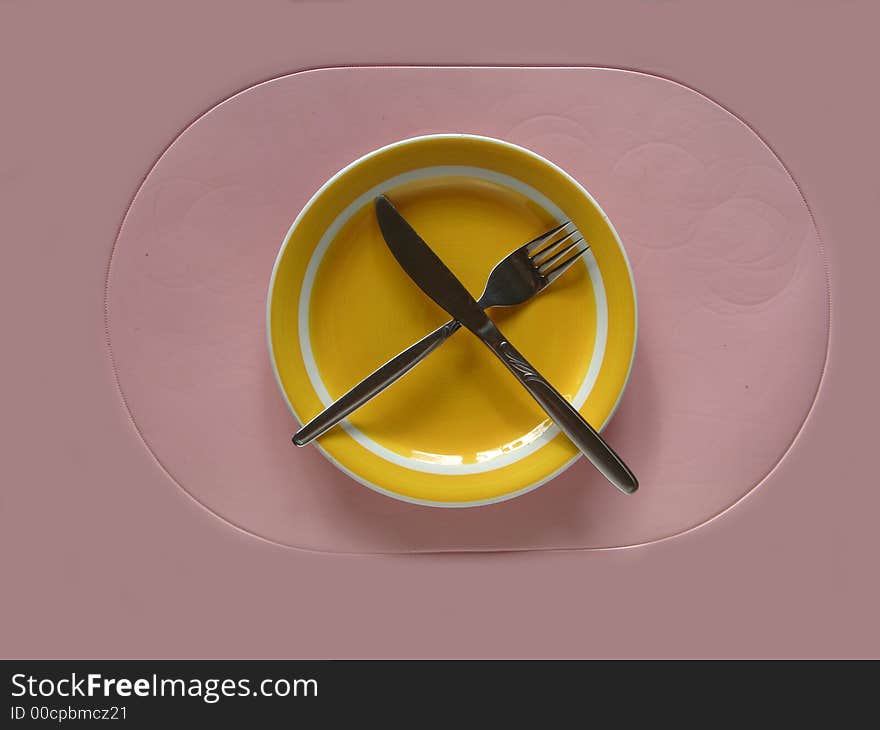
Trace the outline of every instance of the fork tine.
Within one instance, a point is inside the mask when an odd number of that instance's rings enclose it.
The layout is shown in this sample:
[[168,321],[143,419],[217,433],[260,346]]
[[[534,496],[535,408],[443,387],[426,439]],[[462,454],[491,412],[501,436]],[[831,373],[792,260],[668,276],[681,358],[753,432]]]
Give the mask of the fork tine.
[[574,229],[536,253],[530,256],[532,263],[537,266],[540,266],[571,245],[574,238],[581,235],[578,230]]
[[529,256],[534,254],[552,237],[571,223],[570,221],[565,221],[565,222],[537,237],[523,246]]
[[532,258],[532,263],[540,270],[545,270],[561,260],[565,254],[578,245],[584,239],[577,230],[573,232],[561,240],[552,249],[548,249],[542,252],[540,256]]
[[558,264],[549,270],[542,272],[548,281],[548,283],[552,283],[557,278],[567,271],[575,261],[588,252],[590,248],[588,244],[586,247],[577,251],[564,261]]

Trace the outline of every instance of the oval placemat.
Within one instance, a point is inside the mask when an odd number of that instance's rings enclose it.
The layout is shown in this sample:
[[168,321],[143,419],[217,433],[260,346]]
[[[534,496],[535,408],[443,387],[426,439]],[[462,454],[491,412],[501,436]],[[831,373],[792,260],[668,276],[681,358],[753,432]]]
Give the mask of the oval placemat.
[[[680,534],[722,514],[765,480],[790,447],[808,417],[822,377],[828,344],[830,293],[823,250],[808,208],[785,166],[747,125],[700,93],[658,77],[623,70],[588,68],[346,68],[300,72],[252,87],[206,112],[174,141],[147,176],[128,211],[114,248],[107,281],[106,314],[110,353],[123,401],[144,443],[174,483],[224,521],[263,539],[302,549],[362,553],[607,548],[639,545]],[[366,152],[405,137],[442,132],[463,132],[497,137],[529,148],[564,167],[596,197],[620,234],[634,270],[639,304],[639,338],[632,378],[606,435],[639,476],[642,489],[633,497],[620,496],[583,460],[537,491],[494,506],[453,510],[409,505],[375,494],[338,471],[314,449],[297,449],[288,440],[297,426],[276,388],[266,349],[265,296],[273,262],[292,219],[327,177]]]

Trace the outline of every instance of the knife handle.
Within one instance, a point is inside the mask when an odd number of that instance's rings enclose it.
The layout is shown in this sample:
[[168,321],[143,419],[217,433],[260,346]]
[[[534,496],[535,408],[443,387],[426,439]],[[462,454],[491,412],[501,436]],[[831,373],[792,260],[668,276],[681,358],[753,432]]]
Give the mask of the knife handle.
[[461,327],[459,322],[451,320],[409,347],[369,375],[297,431],[291,439],[298,446],[304,446],[324,433],[400,378],[437,348]]
[[608,480],[623,493],[630,494],[638,489],[638,480],[622,460],[583,417],[506,339],[494,324],[490,322],[477,333],[484,342],[501,360],[565,434]]

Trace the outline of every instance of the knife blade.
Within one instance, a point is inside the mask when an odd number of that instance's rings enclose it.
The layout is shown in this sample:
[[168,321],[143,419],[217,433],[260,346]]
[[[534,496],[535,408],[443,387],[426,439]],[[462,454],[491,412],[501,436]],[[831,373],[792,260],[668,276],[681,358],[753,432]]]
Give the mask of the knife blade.
[[579,449],[613,485],[626,494],[634,493],[638,487],[637,479],[622,460],[569,402],[539,374],[502,334],[463,285],[396,209],[389,199],[380,195],[374,202],[379,226],[386,243],[396,260],[419,288],[465,327],[476,335],[505,365]]

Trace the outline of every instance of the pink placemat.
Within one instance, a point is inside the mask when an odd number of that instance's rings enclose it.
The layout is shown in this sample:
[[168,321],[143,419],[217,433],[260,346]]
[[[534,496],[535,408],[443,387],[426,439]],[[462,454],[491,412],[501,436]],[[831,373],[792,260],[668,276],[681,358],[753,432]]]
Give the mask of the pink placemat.
[[[250,88],[211,110],[188,127],[152,168],[128,211],[113,252],[107,283],[107,324],[115,373],[123,399],[144,444],[178,485],[220,518],[254,535],[285,545],[334,552],[399,552],[600,548],[640,545],[682,533],[715,518],[757,486],[783,458],[810,411],[827,357],[830,294],[824,256],[809,210],[787,170],[750,127],[699,93],[649,74],[594,68],[545,69],[347,68],[298,73]],[[358,156],[397,139],[433,132],[468,132],[498,137],[533,149],[570,171],[597,198],[620,233],[634,269],[640,308],[639,346],[630,385],[607,434],[640,476],[642,490],[629,500],[610,490],[585,462],[576,465],[549,485],[510,503],[468,510],[438,510],[394,502],[357,485],[311,449],[297,450],[288,441],[295,424],[273,382],[265,346],[264,309],[269,272],[285,232],[301,207],[326,178]]]

